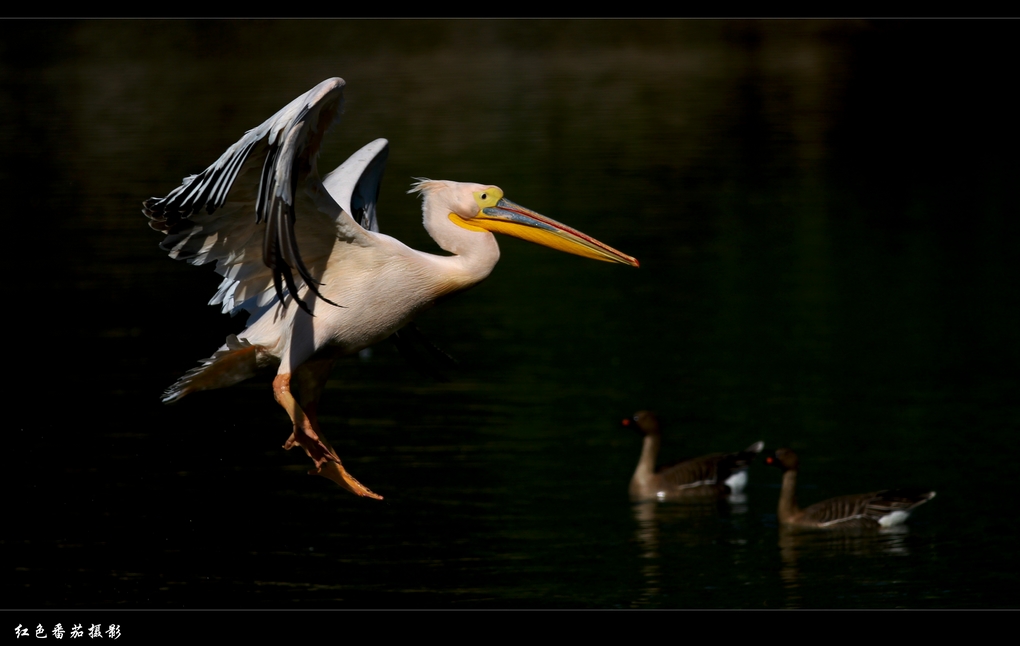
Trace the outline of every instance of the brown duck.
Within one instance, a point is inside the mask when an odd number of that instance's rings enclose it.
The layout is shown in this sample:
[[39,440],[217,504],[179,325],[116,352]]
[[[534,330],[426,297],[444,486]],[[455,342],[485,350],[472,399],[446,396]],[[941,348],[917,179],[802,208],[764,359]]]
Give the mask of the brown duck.
[[936,492],[917,489],[899,489],[836,497],[812,505],[804,509],[799,508],[796,499],[796,480],[800,459],[792,449],[780,448],[772,455],[766,457],[766,462],[783,470],[783,479],[778,508],[778,519],[784,524],[804,527],[823,528],[885,528],[903,523],[909,516],[913,509],[934,497]]
[[763,448],[764,442],[758,441],[739,453],[716,453],[690,459],[656,469],[655,465],[661,442],[660,424],[655,414],[649,411],[640,411],[632,417],[623,420],[622,425],[644,434],[642,453],[630,484],[630,497],[640,500],[656,498],[661,500],[688,497],[722,496],[740,493],[747,484],[747,467]]

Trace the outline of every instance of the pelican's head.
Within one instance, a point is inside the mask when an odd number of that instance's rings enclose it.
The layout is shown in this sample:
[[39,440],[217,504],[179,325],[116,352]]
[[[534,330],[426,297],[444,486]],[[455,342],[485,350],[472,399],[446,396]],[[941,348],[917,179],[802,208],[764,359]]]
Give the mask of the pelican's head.
[[427,203],[436,200],[443,206],[450,221],[467,230],[503,233],[573,254],[608,262],[614,262],[638,267],[637,260],[577,230],[514,203],[505,198],[501,188],[489,185],[420,179],[410,191],[422,193]]

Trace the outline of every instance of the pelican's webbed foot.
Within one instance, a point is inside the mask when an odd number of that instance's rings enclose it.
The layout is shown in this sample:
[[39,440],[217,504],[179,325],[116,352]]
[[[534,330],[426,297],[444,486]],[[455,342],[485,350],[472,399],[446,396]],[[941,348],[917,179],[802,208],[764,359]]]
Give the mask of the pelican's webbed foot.
[[320,475],[327,478],[356,495],[381,500],[382,496],[371,491],[346,471],[335,451],[324,437],[319,434],[316,418],[317,401],[328,370],[328,364],[323,362],[306,370],[301,374],[305,383],[305,397],[303,408],[291,393],[291,375],[286,373],[278,375],[274,381],[274,394],[277,400],[287,411],[293,422],[293,431],[282,447],[288,450],[299,445],[313,461],[316,467],[308,472],[312,475]]
[[297,445],[302,447],[315,464],[315,468],[309,471],[309,475],[320,475],[327,478],[356,495],[381,500],[382,496],[371,491],[346,471],[332,447],[323,439],[313,433],[306,433],[304,429],[297,427],[288,439],[283,448],[288,450]]
[[297,445],[302,448],[315,464],[316,468],[320,468],[327,462],[340,462],[339,458],[330,446],[311,429],[296,425],[293,431],[283,446],[286,451]]
[[327,478],[356,495],[373,499],[382,500],[384,497],[373,492],[362,484],[344,469],[338,459],[335,463],[331,461],[326,463],[322,466],[309,471],[309,475],[319,475]]

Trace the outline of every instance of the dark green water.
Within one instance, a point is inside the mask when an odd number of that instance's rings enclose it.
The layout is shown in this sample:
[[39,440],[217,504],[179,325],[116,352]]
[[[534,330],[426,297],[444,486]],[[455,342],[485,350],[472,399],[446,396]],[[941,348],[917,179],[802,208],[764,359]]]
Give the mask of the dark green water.
[[[1015,22],[465,21],[111,22],[0,22],[0,180],[6,200],[8,396],[4,481],[4,595],[10,608],[1017,608],[1017,517],[1009,503],[1020,418],[1017,126],[1013,108]],[[374,137],[392,142],[380,209],[381,229],[417,248],[435,252],[407,186],[419,176],[499,184],[511,199],[580,229],[642,261],[640,270],[594,262],[501,238],[502,260],[487,282],[424,315],[420,327],[461,362],[444,383],[420,375],[388,345],[339,365],[323,401],[323,426],[348,468],[386,500],[362,501],[305,472],[306,458],[280,449],[290,430],[266,379],[161,405],[161,391],[242,325],[206,305],[220,279],[212,271],[168,260],[139,210],[143,198],[164,195],[297,95],[331,75],[346,78],[347,115],[328,137],[320,166],[327,170]],[[663,458],[739,449],[756,440],[797,449],[802,458],[800,501],[914,484],[939,494],[895,534],[786,534],[776,524],[779,472],[755,463],[744,505],[631,504],[626,490],[641,444],[617,422],[638,408],[655,408],[667,424]]]

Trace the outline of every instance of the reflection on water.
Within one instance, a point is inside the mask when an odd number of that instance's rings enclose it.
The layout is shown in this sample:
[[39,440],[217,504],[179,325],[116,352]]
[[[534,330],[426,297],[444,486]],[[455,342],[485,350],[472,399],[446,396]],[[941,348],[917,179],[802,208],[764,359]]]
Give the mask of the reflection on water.
[[[635,544],[639,547],[640,557],[638,561],[644,586],[632,605],[634,607],[655,607],[661,604],[663,568],[663,559],[671,559],[673,550],[677,549],[695,551],[703,547],[724,544],[741,545],[747,542],[746,538],[730,535],[732,517],[747,513],[746,495],[725,498],[716,496],[684,499],[677,501],[662,502],[653,500],[636,502],[631,507],[635,523]],[[668,544],[668,552],[664,554],[661,543],[664,539]],[[733,565],[741,560],[734,553]]]
[[[821,561],[836,559],[842,565],[838,568],[843,574],[854,569],[853,559],[886,556],[910,556],[906,540],[909,530],[905,524],[883,529],[851,528],[824,530],[784,525],[779,526],[778,543],[782,564],[780,572],[787,596],[786,607],[793,608],[805,607],[801,586],[802,574],[797,560]],[[867,582],[859,579],[855,583],[860,584]]]
[[713,541],[713,530],[722,514],[724,502],[712,499],[694,500],[689,499],[681,502],[662,503],[655,501],[636,502],[631,506],[636,524],[635,538],[641,547],[642,558],[659,558],[659,536],[664,526],[670,534],[670,540],[681,545],[694,546]]
[[633,505],[634,516],[637,523],[635,535],[637,542],[641,549],[640,558],[641,577],[644,582],[642,593],[636,600],[632,607],[646,607],[660,592],[661,568],[659,564],[659,527],[656,515],[659,505],[656,501],[643,501]]

